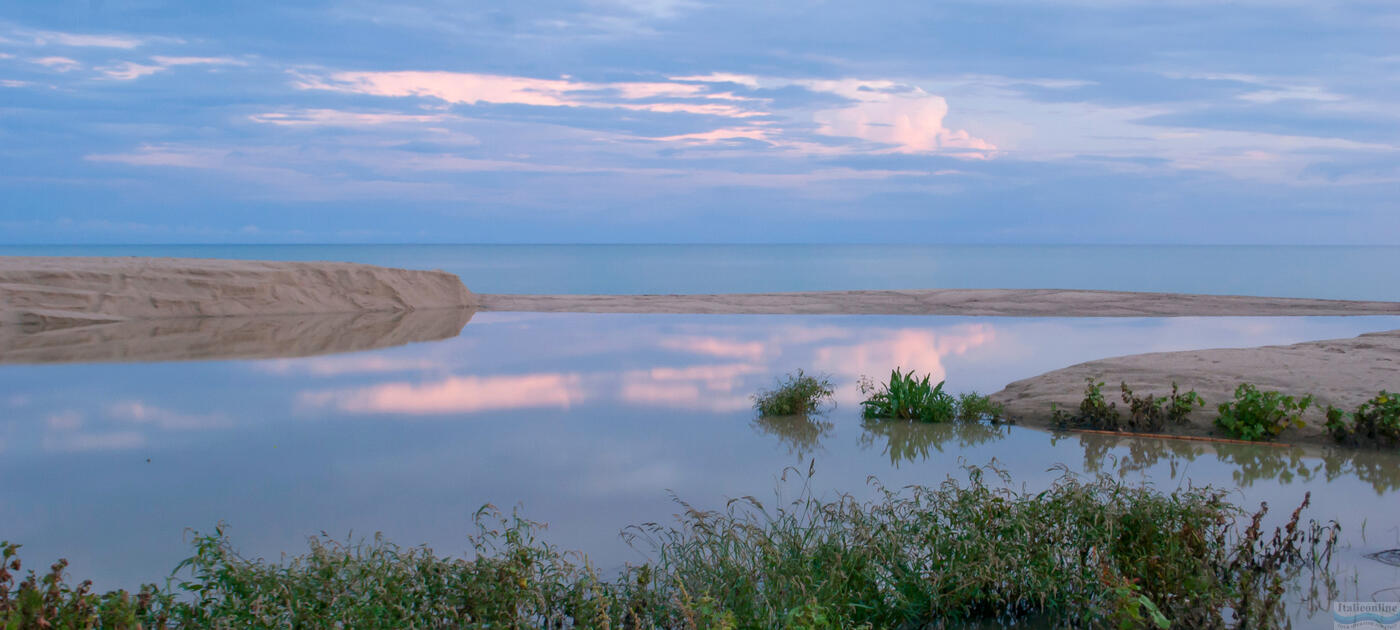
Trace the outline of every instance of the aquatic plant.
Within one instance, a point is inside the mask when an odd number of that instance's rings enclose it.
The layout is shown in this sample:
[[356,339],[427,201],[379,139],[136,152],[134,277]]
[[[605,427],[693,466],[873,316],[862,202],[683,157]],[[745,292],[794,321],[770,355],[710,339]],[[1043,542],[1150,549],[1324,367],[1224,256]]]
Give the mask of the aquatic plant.
[[959,395],[957,401],[957,416],[960,421],[985,421],[995,424],[1003,422],[1005,413],[1004,408],[1000,403],[993,401],[988,397],[980,394],[975,391],[970,391]]
[[[404,548],[377,537],[358,542],[312,537],[308,553],[279,562],[245,559],[233,549],[222,527],[194,538],[194,550],[164,589],[145,587],[134,601],[120,590],[99,597],[67,586],[61,561],[42,581],[32,575],[15,590],[11,573],[0,574],[0,619],[9,627],[159,628],[250,627],[342,628],[437,627],[488,628],[887,628],[1026,620],[1052,627],[1225,627],[1275,627],[1286,621],[1284,600],[1304,570],[1326,575],[1338,526],[1300,520],[1308,498],[1270,535],[1261,526],[1267,505],[1249,519],[1218,490],[1186,487],[1169,493],[1125,484],[1108,475],[1082,479],[1067,473],[1040,493],[1019,489],[1005,474],[991,468],[968,467],[965,480],[893,490],[877,486],[875,499],[817,498],[807,477],[789,468],[783,479],[800,485],[795,497],[770,508],[750,497],[730,501],[723,510],[707,511],[684,503],[674,525],[646,524],[626,530],[632,545],[650,552],[651,561],[604,579],[581,555],[563,552],[539,539],[542,525],[486,507],[477,513],[470,558],[439,557],[426,547]],[[7,562],[18,547],[5,543]],[[113,617],[94,611],[110,605]]]
[[807,375],[800,369],[780,380],[774,389],[761,391],[754,396],[754,406],[760,416],[781,416],[804,415],[819,412],[823,406],[831,403],[834,392],[832,384],[827,376],[814,377]]
[[1274,391],[1261,391],[1252,384],[1242,383],[1236,388],[1234,401],[1222,403],[1218,406],[1219,416],[1214,423],[1232,437],[1251,441],[1272,440],[1290,426],[1302,427],[1307,425],[1301,418],[1301,414],[1312,404],[1313,398],[1310,394],[1299,399]]
[[1355,411],[1349,413],[1329,405],[1326,414],[1326,428],[1339,443],[1354,445],[1366,444],[1390,446],[1400,445],[1400,396],[1383,390],[1374,397],[1360,404]]
[[917,420],[925,422],[945,422],[957,418],[957,400],[943,389],[945,381],[931,384],[931,373],[919,378],[912,369],[907,374],[895,367],[886,383],[878,384],[863,376],[859,383],[860,391],[866,398],[862,403],[863,417],[906,420]]

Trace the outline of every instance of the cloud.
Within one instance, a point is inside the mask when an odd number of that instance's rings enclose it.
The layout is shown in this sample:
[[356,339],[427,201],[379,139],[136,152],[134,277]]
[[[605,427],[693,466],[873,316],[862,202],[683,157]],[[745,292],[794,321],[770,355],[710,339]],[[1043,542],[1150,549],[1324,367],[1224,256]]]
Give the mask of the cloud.
[[758,360],[765,354],[765,345],[760,342],[746,342],[707,336],[665,337],[657,344],[664,348],[715,357],[745,359],[752,361]]
[[53,45],[73,47],[87,47],[131,49],[141,46],[145,40],[139,38],[123,35],[103,35],[70,33],[54,31],[24,31],[22,35],[28,35],[35,45]]
[[758,77],[751,75],[717,72],[701,75],[679,76],[668,77],[672,81],[710,83],[732,83],[742,85],[751,88],[758,88],[760,84]]
[[579,375],[562,373],[536,373],[514,376],[468,377],[451,377],[428,383],[389,383],[354,389],[323,392],[305,392],[299,396],[299,403],[311,407],[331,406],[349,413],[385,413],[409,415],[435,415],[469,413],[497,410],[556,407],[566,409],[587,399]]
[[82,64],[76,60],[70,58],[57,56],[50,56],[29,60],[33,63],[44,66],[58,72],[68,72],[82,68]]
[[624,403],[646,406],[658,406],[726,412],[744,409],[752,404],[745,388],[740,388],[744,376],[763,372],[764,368],[758,364],[738,363],[734,364],[690,366],[681,368],[661,367],[644,370],[627,371],[622,374],[619,396]]
[[304,109],[295,111],[272,112],[249,115],[249,120],[260,123],[284,126],[309,126],[354,127],[400,124],[442,123],[457,118],[446,114],[410,114],[379,112],[358,112],[330,109]]
[[[743,118],[765,114],[734,101],[747,101],[726,93],[708,94],[704,87],[690,83],[634,82],[595,83],[575,81],[568,78],[548,79],[516,76],[436,71],[380,71],[376,72],[334,72],[327,75],[296,73],[293,85],[299,89],[318,90],[391,97],[428,97],[455,104],[513,104],[546,107],[581,107],[618,109],[667,113],[684,113]],[[723,99],[724,103],[698,103],[694,100]]]
[[237,59],[225,57],[186,57],[152,56],[149,63],[140,63],[125,61],[113,65],[95,68],[108,78],[118,80],[132,80],[166,71],[172,68],[187,66],[211,66],[230,65],[243,66],[247,63]]
[[852,105],[815,112],[814,120],[820,125],[819,133],[834,136],[852,137],[893,146],[894,151],[908,153],[950,152],[956,155],[980,158],[991,157],[998,148],[991,143],[971,135],[965,130],[952,130],[943,125],[949,109],[947,102],[942,96],[930,94],[919,87],[887,81],[837,80],[803,81],[805,86],[816,91],[836,94],[854,101]]
[[205,429],[226,427],[232,424],[228,418],[220,414],[187,414],[152,405],[139,400],[129,400],[111,403],[104,409],[107,417],[115,420],[137,424],[148,424],[164,429],[186,430],[193,429]]

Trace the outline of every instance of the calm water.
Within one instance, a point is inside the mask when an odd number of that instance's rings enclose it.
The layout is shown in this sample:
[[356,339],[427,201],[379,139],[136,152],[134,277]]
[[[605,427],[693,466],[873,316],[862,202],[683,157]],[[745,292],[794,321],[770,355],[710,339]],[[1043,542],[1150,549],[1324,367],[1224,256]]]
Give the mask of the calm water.
[[[306,536],[384,533],[392,540],[460,554],[475,510],[488,501],[550,523],[549,540],[585,552],[604,568],[643,558],[617,537],[627,524],[668,520],[676,510],[670,492],[700,507],[718,507],[728,496],[771,496],[783,467],[815,461],[817,492],[871,496],[867,475],[890,485],[939,483],[966,464],[998,463],[1031,489],[1051,483],[1057,463],[1081,473],[1108,473],[1168,490],[1190,483],[1230,487],[1238,503],[1286,512],[1312,491],[1315,517],[1340,520],[1345,548],[1338,554],[1345,600],[1400,599],[1400,570],[1363,557],[1400,543],[1400,456],[1329,449],[1230,446],[1055,434],[1021,427],[862,425],[855,380],[900,366],[931,372],[955,391],[995,392],[1009,382],[1082,361],[1137,352],[1288,343],[1400,328],[1400,318],[990,318],[870,316],[743,316],[477,313],[474,317],[399,320],[290,319],[258,325],[135,328],[143,353],[58,340],[0,358],[0,537],[21,542],[31,566],[67,556],[75,573],[109,587],[161,579],[188,552],[183,530],[228,522],[234,542],[251,557],[303,551]],[[1396,266],[1378,268],[1362,283],[1350,274],[1396,253],[1385,249],[1163,248],[1150,262],[1127,248],[1069,248],[1005,253],[983,247],[959,260],[955,248],[912,248],[917,264],[897,266],[879,248],[640,248],[384,247],[90,248],[41,252],[347,260],[454,271],[482,291],[595,292],[780,290],[928,286],[1059,286],[1383,298]],[[840,386],[837,409],[813,423],[756,421],[748,396],[798,367],[830,374]],[[299,343],[311,348],[372,349],[300,358],[232,360],[288,352]],[[1173,272],[1132,279],[1165,261],[1195,261]],[[1300,618],[1300,627],[1332,627],[1325,615]],[[1288,275],[1313,263],[1327,273]],[[382,347],[390,338],[421,343]],[[1098,274],[1079,272],[1115,260]]]
[[163,246],[0,246],[0,255],[180,256],[286,260],[337,260],[413,268],[440,269],[458,274],[472,290],[493,293],[681,293],[928,288],[1061,288],[1239,294],[1348,299],[1400,300],[1400,247],[1214,246],[958,246],[936,245],[503,245]]
[[[520,507],[532,518],[550,522],[550,540],[588,553],[603,568],[642,557],[617,538],[627,524],[668,519],[675,511],[669,492],[701,506],[718,506],[727,496],[771,496],[782,467],[816,461],[818,489],[868,494],[868,474],[890,485],[939,482],[965,465],[998,462],[1029,487],[1045,486],[1059,462],[1081,472],[1103,471],[1170,489],[1186,483],[1230,486],[1241,503],[1293,507],[1311,489],[1315,515],[1340,519],[1348,546],[1338,557],[1356,597],[1400,585],[1400,570],[1366,559],[1362,554],[1400,546],[1397,458],[1347,452],[1064,437],[1026,428],[861,426],[854,379],[898,365],[934,373],[954,390],[996,391],[1007,382],[1077,362],[1130,352],[1284,343],[1400,327],[1400,318],[1039,319],[867,316],[713,316],[479,313],[452,339],[376,350],[296,359],[0,366],[0,524],[7,539],[22,541],[31,563],[66,555],[77,572],[111,586],[160,578],[187,553],[182,531],[228,521],[235,543],[252,556],[302,550],[307,535],[383,532],[396,542],[428,544],[443,552],[462,552],[472,513],[484,503]],[[757,423],[749,409],[749,395],[796,367],[827,372],[841,385],[837,408],[817,423]]]

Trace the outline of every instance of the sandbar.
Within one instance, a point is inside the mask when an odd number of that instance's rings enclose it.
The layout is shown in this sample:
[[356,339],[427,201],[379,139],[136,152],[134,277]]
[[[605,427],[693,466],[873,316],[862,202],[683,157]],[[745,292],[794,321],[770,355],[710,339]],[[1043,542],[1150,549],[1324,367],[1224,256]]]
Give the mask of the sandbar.
[[1023,424],[1050,426],[1052,404],[1073,412],[1082,400],[1087,378],[1105,382],[1104,395],[1111,401],[1116,401],[1121,413],[1120,383],[1125,382],[1136,394],[1166,395],[1175,381],[1183,391],[1195,390],[1207,404],[1191,414],[1191,424],[1170,431],[1196,435],[1213,435],[1217,404],[1233,400],[1235,388],[1244,382],[1297,397],[1311,393],[1316,398],[1315,406],[1303,415],[1307,428],[1290,429],[1279,437],[1287,443],[1331,442],[1322,429],[1325,409],[1330,404],[1350,411],[1383,389],[1400,393],[1400,330],[1364,334],[1353,338],[1305,342],[1291,345],[1148,353],[1085,362],[1015,382],[990,397],[1004,405],[1009,418]]

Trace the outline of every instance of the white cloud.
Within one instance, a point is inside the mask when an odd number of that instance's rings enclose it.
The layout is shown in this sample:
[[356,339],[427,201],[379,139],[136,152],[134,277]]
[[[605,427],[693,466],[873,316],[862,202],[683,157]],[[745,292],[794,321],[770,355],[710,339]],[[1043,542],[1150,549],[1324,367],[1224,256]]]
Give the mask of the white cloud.
[[190,429],[204,429],[225,427],[231,424],[229,419],[219,414],[186,414],[148,404],[137,399],[112,403],[106,407],[106,416],[112,419],[138,424],[148,424],[165,429],[185,430]]
[[83,65],[76,60],[70,58],[57,56],[51,56],[47,57],[36,58],[29,60],[33,63],[44,66],[58,72],[67,72],[80,69]]
[[70,33],[53,31],[34,31],[27,33],[36,45],[54,45],[74,47],[92,47],[130,49],[141,46],[144,40],[134,37],[122,35],[102,35]]

